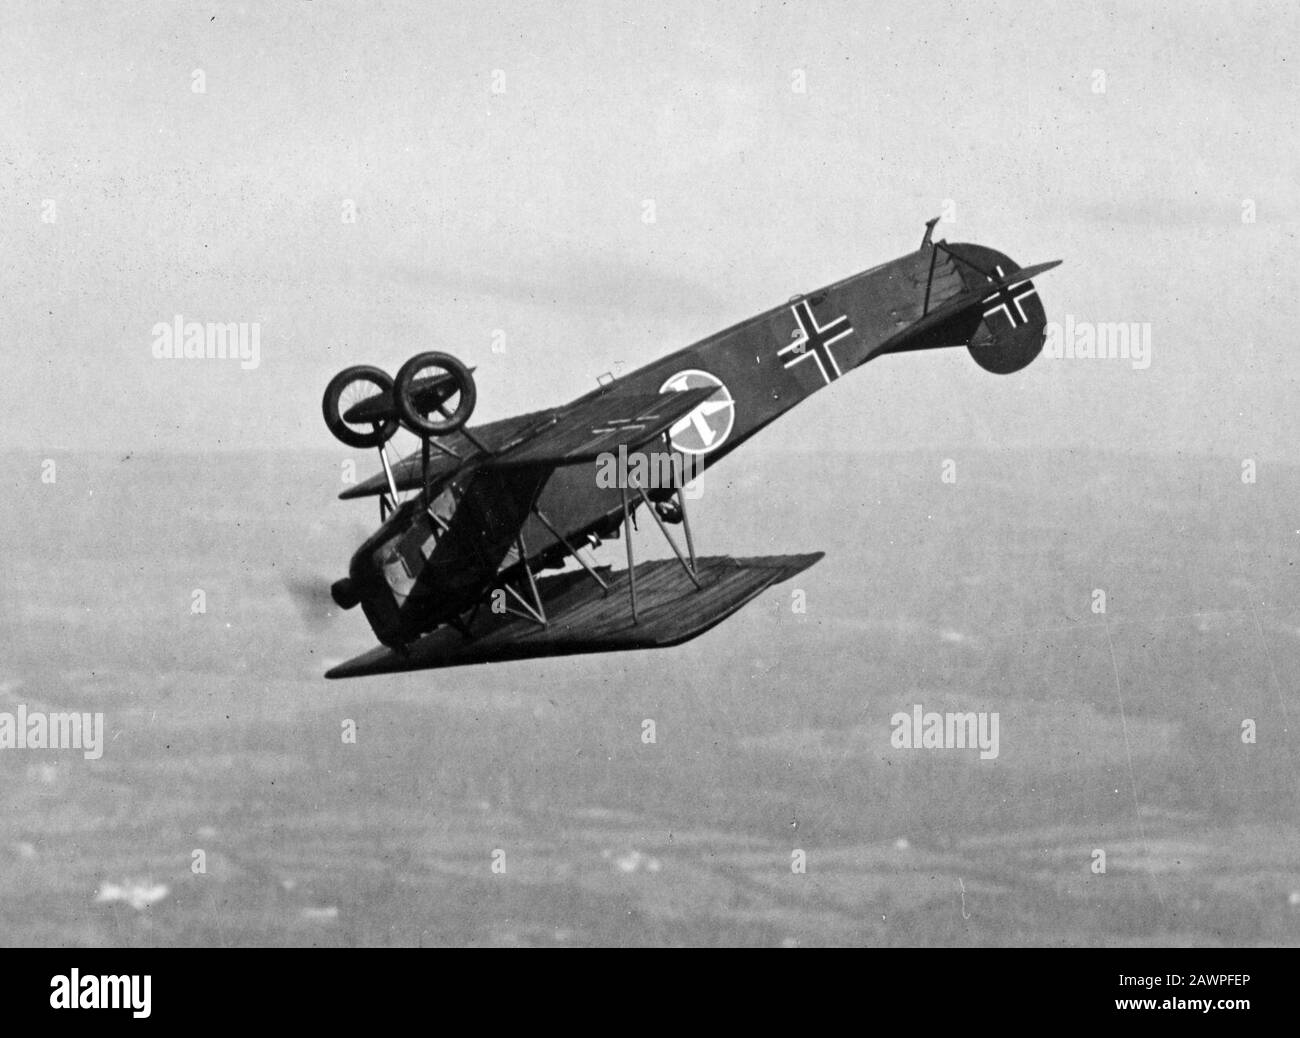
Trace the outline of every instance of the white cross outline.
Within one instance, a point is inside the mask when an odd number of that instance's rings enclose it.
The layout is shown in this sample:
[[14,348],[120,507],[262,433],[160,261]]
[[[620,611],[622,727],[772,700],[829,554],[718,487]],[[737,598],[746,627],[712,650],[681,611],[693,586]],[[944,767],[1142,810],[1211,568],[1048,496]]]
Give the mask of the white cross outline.
[[[777,351],[778,358],[794,351],[794,359],[784,362],[783,367],[788,369],[809,357],[815,359],[825,384],[829,384],[833,379],[827,372],[818,350],[809,351],[804,349],[809,341],[808,325],[821,336],[849,320],[847,315],[841,315],[824,326],[819,325],[808,301],[804,299],[790,308],[796,322],[795,334],[799,337],[785,347]],[[840,340],[853,333],[852,325],[830,338],[823,338],[820,344],[835,371],[834,378],[842,377],[843,373],[833,353],[829,348],[831,344]],[[801,306],[807,317],[807,324],[798,310]]]
[[[1021,300],[1036,294],[1036,290],[1028,280],[1008,286],[981,301],[985,304],[1000,298],[1005,300],[998,305],[984,312],[982,316],[986,318],[1000,311],[1004,312],[1012,328],[1018,327],[1004,297],[1023,285],[1030,284],[1029,290],[1011,298],[1023,322],[1029,322],[1021,304]],[[995,269],[998,276],[998,280],[1002,280],[1005,276],[1001,265],[997,265]]]
[[[705,452],[713,447],[720,433],[704,419],[726,409],[734,412],[735,403],[726,387],[714,376],[710,376],[727,396],[727,400],[717,401],[708,398],[687,415],[683,417],[671,426],[668,432],[670,443],[679,450],[685,453],[699,454]],[[693,426],[703,445],[701,450],[680,447],[676,442],[677,436],[688,428]],[[679,382],[685,387],[686,377],[691,374],[708,374],[701,371],[686,371],[680,373],[665,383],[665,389]]]

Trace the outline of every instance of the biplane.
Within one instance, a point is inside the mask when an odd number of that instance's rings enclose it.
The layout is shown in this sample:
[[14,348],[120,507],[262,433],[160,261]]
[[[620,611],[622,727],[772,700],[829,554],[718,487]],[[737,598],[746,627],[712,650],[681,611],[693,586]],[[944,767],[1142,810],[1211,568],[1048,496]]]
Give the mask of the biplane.
[[[812,566],[823,553],[742,558],[697,555],[687,511],[688,483],[799,403],[868,361],[891,354],[964,345],[981,368],[1003,375],[1030,364],[1042,349],[1046,316],[1032,280],[1060,261],[1022,268],[1005,255],[985,246],[934,241],[932,219],[917,251],[786,302],[619,378],[603,377],[595,390],[563,406],[470,427],[477,392],[472,370],[447,352],[422,352],[405,363],[394,377],[373,366],[348,367],[329,382],[321,405],[327,426],[341,442],[358,449],[377,448],[382,472],[340,494],[341,498],[379,497],[380,527],[354,552],[347,576],[331,586],[332,600],[345,611],[359,604],[381,645],[326,672],[339,678],[528,658],[672,646],[696,637],[729,617],[764,591]],[[650,517],[673,551],[668,558],[637,562],[630,533],[639,510]],[[400,460],[390,459],[387,443],[400,426],[419,436],[420,449]],[[622,538],[627,568],[599,565],[592,553],[604,540]],[[649,466],[609,466],[610,459],[652,458]]]

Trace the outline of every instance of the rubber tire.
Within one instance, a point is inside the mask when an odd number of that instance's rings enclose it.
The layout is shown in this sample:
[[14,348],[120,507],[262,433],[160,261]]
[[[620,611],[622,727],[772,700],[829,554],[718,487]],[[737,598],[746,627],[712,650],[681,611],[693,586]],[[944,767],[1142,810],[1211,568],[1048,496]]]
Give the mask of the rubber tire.
[[[403,424],[416,435],[432,437],[446,436],[462,428],[470,418],[476,405],[476,388],[472,373],[464,364],[449,354],[430,350],[412,357],[400,369],[394,383],[393,393],[397,412]],[[419,370],[430,366],[440,367],[455,379],[460,396],[459,405],[450,417],[437,420],[431,419],[415,410],[409,398],[411,384]]]
[[361,432],[344,422],[339,409],[342,392],[355,381],[365,381],[379,387],[381,391],[392,395],[393,379],[380,368],[367,365],[358,365],[347,368],[335,375],[326,388],[322,402],[322,411],[326,425],[335,437],[348,446],[359,449],[380,447],[394,435],[399,425],[396,417],[387,420],[369,433]]

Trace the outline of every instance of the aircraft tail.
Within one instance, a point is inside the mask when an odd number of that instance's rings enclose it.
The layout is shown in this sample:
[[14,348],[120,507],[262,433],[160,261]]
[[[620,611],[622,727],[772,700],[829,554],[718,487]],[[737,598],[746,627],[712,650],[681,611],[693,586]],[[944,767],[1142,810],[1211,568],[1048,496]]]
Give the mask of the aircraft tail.
[[982,245],[937,243],[932,246],[931,283],[935,283],[934,271],[942,265],[945,270],[955,271],[961,287],[936,303],[927,290],[922,316],[881,345],[878,354],[965,345],[977,363],[988,371],[1004,375],[1020,370],[1033,361],[1042,349],[1046,325],[1045,311],[1031,279],[1058,265],[1060,260],[1023,269],[1006,255]]

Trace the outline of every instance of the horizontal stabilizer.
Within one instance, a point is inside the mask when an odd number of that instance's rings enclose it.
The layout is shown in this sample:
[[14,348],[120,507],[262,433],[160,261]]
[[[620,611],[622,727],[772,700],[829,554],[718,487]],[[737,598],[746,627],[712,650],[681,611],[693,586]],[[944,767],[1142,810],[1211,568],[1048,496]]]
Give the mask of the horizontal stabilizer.
[[636,566],[637,619],[634,623],[630,605],[628,571],[599,570],[609,587],[605,592],[581,569],[539,579],[538,588],[548,623],[544,626],[511,614],[500,615],[483,608],[470,628],[471,639],[450,628],[439,628],[412,645],[404,656],[381,646],[327,671],[326,678],[341,678],[451,667],[476,663],[673,646],[697,637],[729,617],[767,588],[796,575],[823,557],[818,553],[738,559],[723,556],[698,559],[696,573],[702,587],[697,589],[676,559],[648,561]]

